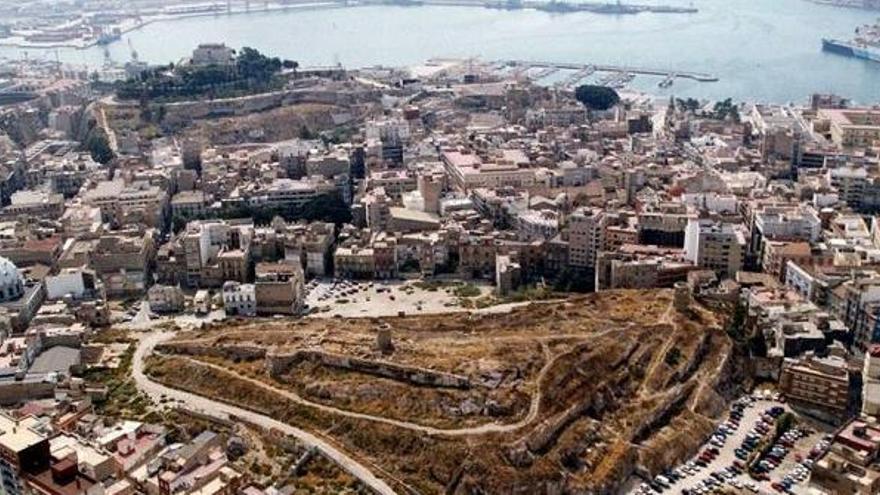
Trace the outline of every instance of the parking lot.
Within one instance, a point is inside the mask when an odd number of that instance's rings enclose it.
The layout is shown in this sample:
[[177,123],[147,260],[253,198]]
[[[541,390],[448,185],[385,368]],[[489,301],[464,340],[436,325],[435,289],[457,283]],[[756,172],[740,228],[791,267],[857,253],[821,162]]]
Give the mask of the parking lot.
[[699,494],[724,492],[745,493],[780,493],[809,494],[807,485],[813,461],[810,454],[812,449],[821,450],[824,433],[805,426],[797,426],[772,445],[759,468],[764,473],[756,473],[757,478],[745,471],[746,461],[762,440],[773,435],[777,423],[785,412],[792,412],[785,404],[759,394],[755,397],[742,397],[731,409],[731,415],[720,425],[715,434],[689,461],[651,480],[635,487],[629,492],[634,494],[671,493]]
[[[403,312],[407,314],[426,314],[445,313],[464,310],[459,304],[459,298],[442,288],[430,291],[419,287],[417,283],[404,281],[360,281],[348,280],[316,279],[308,282],[306,302],[313,317],[331,317],[335,316],[348,317],[392,316]],[[484,294],[492,289],[487,286],[478,286]]]

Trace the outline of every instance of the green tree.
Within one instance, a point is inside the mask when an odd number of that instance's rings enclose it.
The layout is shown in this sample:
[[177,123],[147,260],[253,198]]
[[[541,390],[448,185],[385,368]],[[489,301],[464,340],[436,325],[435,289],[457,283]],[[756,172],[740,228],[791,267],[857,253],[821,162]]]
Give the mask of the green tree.
[[603,111],[611,108],[620,102],[620,98],[616,91],[612,88],[604,86],[592,85],[582,85],[576,88],[575,94],[575,98],[586,107],[590,110]]
[[741,343],[745,338],[747,311],[746,305],[740,301],[735,307],[727,329],[727,334],[733,339]]
[[674,367],[681,361],[682,355],[681,351],[676,347],[672,347],[666,354],[664,357],[664,361],[669,367]]
[[174,215],[172,219],[172,232],[176,234],[183,230],[186,226],[189,220],[185,217],[180,215]]
[[92,159],[101,164],[107,164],[116,157],[110,146],[109,141],[104,131],[100,127],[94,126],[88,133],[83,148],[90,153]]
[[731,98],[726,99],[715,103],[714,107],[711,115],[713,119],[720,120],[725,120],[729,119],[735,122],[740,122],[738,107],[733,103]]
[[260,81],[267,81],[282,68],[282,62],[276,57],[271,58],[263,55],[255,49],[248,47],[243,47],[236,60],[237,69],[241,76],[254,79]]
[[307,125],[303,124],[300,129],[298,135],[299,138],[305,140],[310,140],[315,138],[315,134],[311,131]]
[[338,225],[351,222],[352,218],[351,209],[342,199],[335,195],[321,195],[303,206],[301,213],[301,217],[309,221],[320,221],[331,222]]
[[693,98],[687,98],[685,99],[677,99],[676,102],[677,106],[683,111],[694,113],[701,107],[699,101]]
[[790,412],[784,412],[777,420],[776,425],[776,429],[775,434],[777,439],[792,428],[795,423],[795,418]]
[[[281,71],[283,64],[279,58],[265,56],[253,48],[244,48],[237,56],[233,65],[227,66],[216,65],[200,66],[185,65],[177,67],[170,65],[147,70],[115,85],[117,96],[122,99],[187,98],[202,96],[211,97],[226,97],[266,90],[281,84],[275,76]],[[299,66],[294,62],[290,62],[294,69]]]

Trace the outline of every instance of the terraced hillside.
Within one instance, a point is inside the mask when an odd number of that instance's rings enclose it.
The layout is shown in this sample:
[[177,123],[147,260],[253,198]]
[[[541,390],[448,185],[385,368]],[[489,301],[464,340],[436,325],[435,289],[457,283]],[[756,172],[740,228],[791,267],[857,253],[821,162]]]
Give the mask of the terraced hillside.
[[710,431],[736,380],[732,344],[721,328],[723,317],[693,303],[685,312],[674,309],[671,291],[624,291],[602,293],[555,303],[535,304],[501,314],[478,313],[372,319],[269,321],[234,324],[181,334],[159,346],[146,365],[151,378],[167,385],[250,409],[323,436],[366,464],[401,492],[436,493],[613,493],[637,465],[652,472],[691,453]]

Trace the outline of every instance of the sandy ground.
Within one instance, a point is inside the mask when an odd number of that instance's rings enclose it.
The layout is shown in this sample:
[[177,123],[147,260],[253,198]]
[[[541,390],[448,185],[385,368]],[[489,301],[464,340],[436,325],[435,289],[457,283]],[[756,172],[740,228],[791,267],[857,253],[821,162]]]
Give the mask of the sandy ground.
[[[402,312],[408,315],[433,314],[468,311],[460,306],[460,298],[451,293],[451,287],[444,287],[432,291],[417,287],[415,281],[362,281],[342,280],[336,283],[331,279],[315,280],[307,284],[306,306],[312,311],[309,317],[320,318],[345,317],[370,317],[397,316]],[[225,320],[226,316],[222,308],[212,310],[208,315],[198,316],[193,314],[190,309],[183,313],[174,315],[157,315],[151,311],[145,299],[134,306],[131,313],[115,309],[113,316],[116,326],[136,331],[150,330],[163,323],[174,323],[183,328],[197,328],[206,323]],[[488,307],[478,312],[505,312],[526,303],[511,303]],[[492,293],[493,285],[480,282],[472,282],[481,292],[480,297]]]
[[[330,280],[312,281],[307,287],[306,305],[313,309],[312,317],[367,317],[392,316],[403,312],[408,315],[431,314],[465,311],[458,303],[460,299],[442,288],[435,291],[430,291],[416,287],[412,281],[342,281],[338,284]],[[488,294],[493,288],[487,284],[480,284],[479,287],[483,295]]]

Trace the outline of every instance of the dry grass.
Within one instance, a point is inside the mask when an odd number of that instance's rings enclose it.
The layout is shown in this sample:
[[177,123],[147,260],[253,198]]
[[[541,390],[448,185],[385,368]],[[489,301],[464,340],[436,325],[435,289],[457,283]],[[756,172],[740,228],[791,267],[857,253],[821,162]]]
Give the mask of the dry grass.
[[[559,303],[534,305],[505,314],[421,316],[382,319],[271,321],[205,330],[179,335],[178,342],[201,342],[211,346],[249,345],[282,352],[308,348],[464,374],[477,381],[496,372],[504,377],[496,387],[477,387],[468,391],[434,389],[313,364],[299,364],[276,381],[264,374],[261,361],[235,362],[218,358],[197,357],[295,392],[306,399],[343,409],[447,428],[494,422],[509,423],[524,417],[535,391],[542,391],[537,420],[511,432],[453,437],[431,436],[404,428],[327,413],[288,400],[196,362],[175,357],[153,358],[151,372],[161,381],[202,394],[243,405],[316,432],[327,432],[348,451],[377,462],[398,480],[421,493],[541,493],[553,490],[602,493],[613,492],[637,461],[653,469],[694,450],[710,426],[711,406],[724,400],[712,387],[720,366],[732,347],[711,313],[676,314],[664,321],[672,299],[669,291],[625,291],[599,294]],[[465,399],[511,403],[510,413],[497,418],[478,413],[466,417],[449,413],[449,405]],[[392,325],[396,349],[390,356],[381,356],[374,348],[374,333],[380,322]],[[665,360],[664,353],[676,348],[680,359]],[[551,363],[540,381],[539,372],[547,362]],[[705,335],[704,352],[696,354]],[[572,409],[584,412],[567,416]]]

